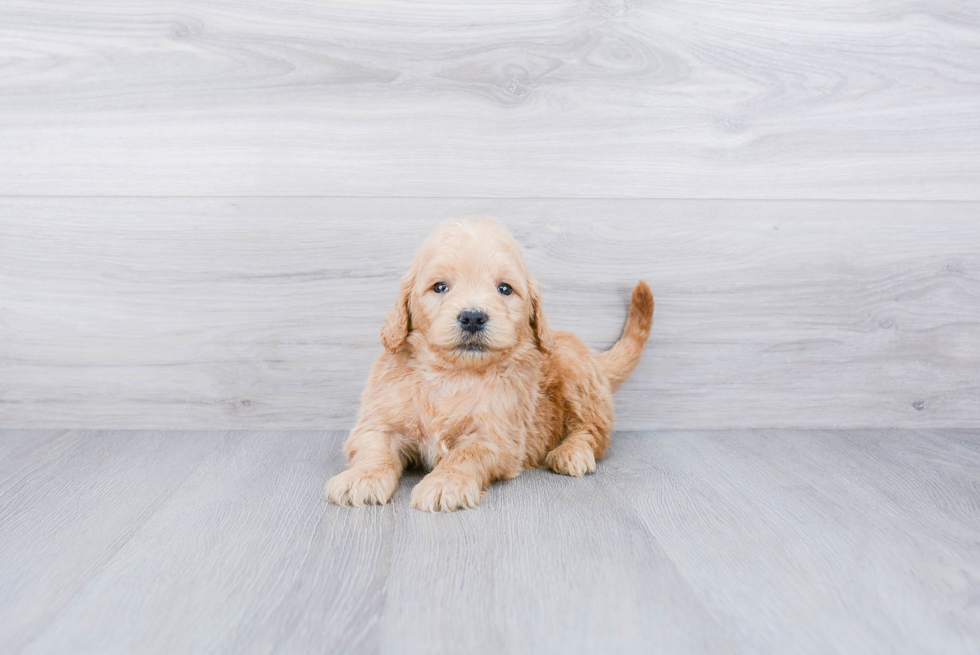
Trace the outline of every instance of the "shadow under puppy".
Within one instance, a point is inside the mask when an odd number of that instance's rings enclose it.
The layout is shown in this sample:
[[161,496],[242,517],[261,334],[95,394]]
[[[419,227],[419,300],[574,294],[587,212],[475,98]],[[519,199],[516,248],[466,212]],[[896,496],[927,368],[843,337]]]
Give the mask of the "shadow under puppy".
[[504,228],[488,218],[449,223],[438,229],[419,249],[408,273],[402,278],[398,299],[380,334],[385,350],[373,366],[356,425],[344,446],[350,467],[327,482],[325,498],[339,505],[384,504],[392,497],[405,466],[418,463],[432,470],[412,489],[411,506],[426,511],[449,511],[476,506],[492,481],[514,478],[524,469],[546,465],[556,472],[577,477],[593,471],[608,446],[613,422],[613,391],[635,367],[651,329],[654,301],[650,288],[641,280],[633,290],[629,315],[622,337],[609,351],[598,354],[572,333],[550,331],[542,310],[540,284],[528,273],[519,244]]

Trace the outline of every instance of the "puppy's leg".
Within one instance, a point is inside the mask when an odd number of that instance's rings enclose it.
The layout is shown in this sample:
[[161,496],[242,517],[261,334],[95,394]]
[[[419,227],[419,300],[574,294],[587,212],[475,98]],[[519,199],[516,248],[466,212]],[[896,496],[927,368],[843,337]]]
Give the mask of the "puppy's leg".
[[586,377],[577,384],[571,386],[566,397],[566,405],[569,409],[569,414],[566,420],[566,435],[559,445],[546,455],[545,462],[550,469],[561,474],[580,477],[595,470],[597,461],[601,459],[610,444],[609,436],[613,426],[613,401],[611,388],[598,382],[595,378]]
[[580,477],[595,470],[597,459],[601,458],[609,444],[608,435],[602,433],[595,429],[584,429],[580,428],[568,434],[557,447],[548,453],[545,460],[546,465],[555,472],[571,476]]
[[347,505],[363,507],[369,504],[385,504],[397,488],[403,467],[399,458],[395,456],[391,437],[389,433],[377,430],[361,430],[355,429],[345,443],[344,447],[348,457],[349,469],[329,479],[325,489],[325,499],[342,506]]
[[567,414],[565,418],[565,438],[545,457],[544,461],[553,472],[580,477],[595,470],[595,463],[605,455],[613,425],[613,406],[612,387],[598,371],[598,366],[594,360],[582,356],[577,363],[577,376],[567,380],[563,392]]
[[440,511],[447,512],[463,508],[473,508],[477,506],[490,483],[495,480],[512,478],[519,474],[521,469],[518,456],[507,449],[499,447],[486,438],[478,437],[453,449],[413,490],[411,496],[411,505],[420,510],[432,512]]

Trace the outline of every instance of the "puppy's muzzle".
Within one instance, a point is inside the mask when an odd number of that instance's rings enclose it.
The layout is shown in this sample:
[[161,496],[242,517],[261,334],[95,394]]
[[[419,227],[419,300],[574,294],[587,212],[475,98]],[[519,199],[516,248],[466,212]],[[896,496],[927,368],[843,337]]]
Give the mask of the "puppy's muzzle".
[[483,330],[489,318],[486,313],[478,310],[468,309],[461,312],[458,316],[458,322],[462,330],[474,334]]

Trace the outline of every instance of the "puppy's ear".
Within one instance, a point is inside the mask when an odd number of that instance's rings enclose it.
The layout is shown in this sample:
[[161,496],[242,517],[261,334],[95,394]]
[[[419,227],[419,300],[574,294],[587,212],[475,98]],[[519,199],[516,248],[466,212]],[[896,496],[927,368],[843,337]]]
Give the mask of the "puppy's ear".
[[403,346],[411,329],[411,320],[409,308],[409,300],[414,281],[414,274],[410,270],[401,280],[398,297],[394,307],[388,315],[381,333],[381,341],[388,352],[395,353]]
[[550,353],[554,345],[554,339],[553,334],[547,323],[542,307],[540,285],[536,279],[529,276],[528,283],[530,302],[530,324],[538,349],[545,353]]

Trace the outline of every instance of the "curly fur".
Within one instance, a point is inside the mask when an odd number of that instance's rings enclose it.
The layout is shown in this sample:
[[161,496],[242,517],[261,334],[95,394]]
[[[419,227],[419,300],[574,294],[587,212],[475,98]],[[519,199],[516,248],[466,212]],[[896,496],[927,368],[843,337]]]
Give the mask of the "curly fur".
[[[572,333],[551,331],[542,309],[540,286],[527,270],[520,246],[505,229],[487,218],[450,223],[441,227],[421,246],[400,285],[397,302],[385,321],[381,336],[385,350],[375,362],[363,397],[358,420],[344,447],[350,467],[327,482],[325,498],[340,505],[384,504],[392,497],[404,468],[412,463],[432,470],[411,492],[411,506],[428,511],[449,511],[477,506],[492,481],[516,477],[523,469],[546,465],[556,472],[577,477],[592,472],[608,446],[613,423],[613,390],[626,379],[638,361],[652,324],[654,300],[648,285],[641,280],[633,290],[629,316],[621,339],[607,352],[597,354]],[[489,316],[485,329],[473,336],[461,329],[457,317],[465,309],[479,309]],[[513,287],[509,296],[497,291],[502,282]],[[443,294],[433,289],[440,281],[449,287]]]

